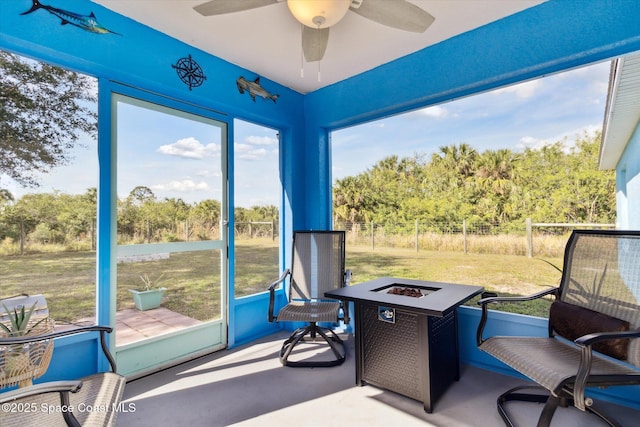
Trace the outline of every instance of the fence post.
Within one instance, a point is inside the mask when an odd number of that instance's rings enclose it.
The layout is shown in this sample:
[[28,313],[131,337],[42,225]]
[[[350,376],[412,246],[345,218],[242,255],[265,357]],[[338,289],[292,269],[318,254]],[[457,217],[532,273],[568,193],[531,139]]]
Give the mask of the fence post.
[[532,258],[533,254],[532,227],[532,222],[531,218],[527,218],[525,219],[526,231],[526,246],[527,246],[526,250],[527,256],[528,258]]
[[463,219],[463,225],[462,223],[463,229],[463,251],[466,256],[467,253],[467,234],[466,223],[466,219]]
[[272,218],[271,225],[271,236],[273,242],[275,239],[275,219]]
[[418,220],[415,220],[415,249],[417,253],[419,250],[419,224]]
[[372,252],[375,248],[374,235],[374,222],[372,221],[370,222],[371,230],[371,234],[370,236]]
[[96,219],[92,219],[91,226],[91,250],[95,250],[96,248]]
[[24,226],[24,222],[23,218],[20,218],[20,254],[21,256],[24,255],[25,234]]

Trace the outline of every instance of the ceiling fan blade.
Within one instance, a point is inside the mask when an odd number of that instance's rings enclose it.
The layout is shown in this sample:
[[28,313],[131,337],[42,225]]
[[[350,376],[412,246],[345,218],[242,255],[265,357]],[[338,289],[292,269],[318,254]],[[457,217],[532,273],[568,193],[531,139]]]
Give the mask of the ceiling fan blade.
[[350,10],[359,15],[383,25],[402,30],[411,32],[422,33],[432,24],[435,19],[434,17],[419,7],[404,0],[396,0],[392,1],[386,0],[363,0],[359,7],[352,6]]
[[278,3],[280,0],[212,0],[194,7],[194,10],[202,15],[207,16],[226,14],[253,9]]
[[303,25],[302,36],[302,47],[305,59],[308,62],[320,61],[324,55],[327,47],[329,35],[329,28],[317,29],[311,28]]

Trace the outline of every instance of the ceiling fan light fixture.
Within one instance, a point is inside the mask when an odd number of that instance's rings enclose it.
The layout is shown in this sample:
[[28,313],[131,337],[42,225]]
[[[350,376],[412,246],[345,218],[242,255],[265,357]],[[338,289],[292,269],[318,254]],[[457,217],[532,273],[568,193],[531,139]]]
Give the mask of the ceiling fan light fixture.
[[297,20],[304,25],[311,28],[327,28],[332,26],[339,22],[346,14],[351,4],[351,0],[287,0],[288,8]]

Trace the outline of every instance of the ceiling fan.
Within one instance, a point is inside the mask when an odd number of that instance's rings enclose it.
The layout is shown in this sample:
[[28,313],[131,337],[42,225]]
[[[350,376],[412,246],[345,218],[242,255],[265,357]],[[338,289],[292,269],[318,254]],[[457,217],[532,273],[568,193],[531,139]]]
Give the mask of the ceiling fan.
[[205,16],[211,16],[239,12],[279,3],[286,2],[291,12],[296,19],[303,24],[302,37],[302,48],[306,62],[320,61],[325,53],[329,37],[329,28],[339,22],[349,10],[365,18],[386,26],[410,32],[422,33],[431,25],[435,18],[424,10],[405,0],[258,0],[211,0],[194,7],[195,11]]

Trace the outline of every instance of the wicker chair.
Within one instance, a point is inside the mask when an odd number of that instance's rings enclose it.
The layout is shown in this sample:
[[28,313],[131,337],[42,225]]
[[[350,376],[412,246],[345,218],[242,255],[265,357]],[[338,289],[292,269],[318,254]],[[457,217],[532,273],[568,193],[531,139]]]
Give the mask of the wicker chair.
[[[22,347],[28,349],[41,342],[50,342],[59,337],[95,331],[100,333],[101,346],[113,371],[95,374],[78,380],[48,382],[22,387],[0,394],[0,405],[4,408],[0,412],[0,426],[6,427],[43,426],[49,427],[62,425],[75,426],[110,426],[115,424],[118,407],[124,390],[125,378],[115,373],[116,369],[115,361],[109,351],[106,342],[106,334],[111,332],[113,328],[101,326],[88,326],[44,334],[45,335],[0,338],[0,349]],[[7,360],[2,359],[0,365]]]
[[[28,295],[24,294],[0,300],[0,339],[12,336],[33,335],[44,335],[54,331],[55,323],[49,314],[46,298],[42,295]],[[34,379],[41,377],[47,370],[53,353],[54,341],[50,340],[41,340],[28,344],[28,351],[21,346],[0,346],[0,390],[9,387],[15,386],[24,387],[32,385]]]
[[[593,413],[612,426],[619,425],[616,421],[598,410],[593,398],[586,394],[588,388],[640,384],[640,270],[640,232],[626,231],[581,230],[573,232],[566,245],[562,278],[559,286],[528,297],[486,297],[477,302],[482,306],[482,315],[477,334],[478,349],[488,353],[534,381],[538,386],[515,387],[498,397],[498,410],[506,425],[513,426],[504,404],[514,400],[545,403],[537,426],[548,426],[557,408],[572,405],[581,410]],[[488,309],[489,303],[503,303],[536,299],[546,295],[556,297],[550,308],[548,337],[531,337],[495,336],[484,340],[483,333],[489,314]],[[520,393],[522,389],[541,388],[545,393]]]
[[[345,231],[299,231],[294,233],[293,243],[292,268],[284,271],[280,278],[269,285],[270,299],[268,316],[270,322],[278,321],[307,322],[308,326],[299,328],[284,342],[280,352],[280,360],[283,365],[296,367],[335,366],[344,362],[346,354],[343,341],[331,328],[318,326],[320,322],[336,323],[343,319],[348,324],[348,309],[340,301],[324,299],[324,292],[349,285],[350,271],[345,270]],[[315,341],[319,335],[330,347],[334,357],[330,360],[306,360],[294,361],[288,359],[295,346],[308,340]],[[275,289],[290,276],[288,287],[288,303],[274,315]]]

